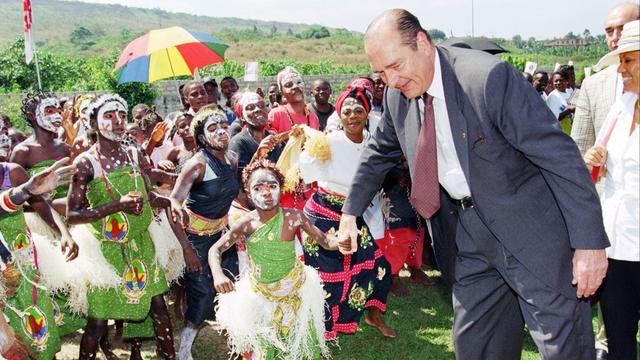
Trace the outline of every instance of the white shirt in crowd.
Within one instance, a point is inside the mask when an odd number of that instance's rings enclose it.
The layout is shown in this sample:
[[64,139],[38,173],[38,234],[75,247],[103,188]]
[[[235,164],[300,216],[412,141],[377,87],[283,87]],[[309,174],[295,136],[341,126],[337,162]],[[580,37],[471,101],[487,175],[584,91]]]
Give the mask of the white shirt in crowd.
[[572,96],[567,92],[561,92],[556,89],[547,95],[546,103],[549,108],[553,113],[557,120],[560,113],[565,110],[568,106],[568,99]]
[[[299,159],[301,177],[305,183],[311,183],[317,180],[318,186],[331,192],[344,196],[348,196],[350,187],[352,183],[359,165],[359,158],[367,142],[370,137],[369,133],[365,133],[365,140],[358,144],[353,142],[345,135],[344,131],[334,131],[326,135],[329,142],[331,153],[331,158],[323,162],[316,158],[308,155],[306,151],[303,151]],[[363,217],[374,239],[379,239],[384,237],[384,222],[381,205],[380,196],[376,195],[363,215]]]
[[632,134],[628,134],[631,128],[635,104],[639,96],[633,93],[624,93],[614,104],[600,130],[596,143],[600,143],[616,118],[617,120],[607,144],[607,175],[605,180],[604,191],[601,199],[605,229],[612,245],[608,249],[608,257],[612,259],[640,262],[640,148],[639,144],[640,134],[637,126]]

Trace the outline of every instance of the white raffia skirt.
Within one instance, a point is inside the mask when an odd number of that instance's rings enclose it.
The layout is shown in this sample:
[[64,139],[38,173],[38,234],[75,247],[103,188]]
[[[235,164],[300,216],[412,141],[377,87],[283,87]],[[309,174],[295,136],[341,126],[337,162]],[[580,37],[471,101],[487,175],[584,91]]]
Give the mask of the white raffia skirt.
[[[67,306],[73,313],[86,315],[88,310],[87,294],[89,287],[106,289],[122,287],[122,276],[116,270],[105,258],[102,253],[100,240],[95,237],[88,224],[70,226],[71,236],[78,245],[79,249],[78,257],[72,261],[67,262],[61,251],[59,238],[39,216],[29,212],[25,217],[38,253],[39,266],[43,282],[51,294],[61,293],[68,294]],[[185,266],[181,245],[172,231],[164,210],[156,220],[152,221],[148,229],[155,247],[156,260],[164,271],[167,281],[171,282],[176,280],[182,276]]]
[[[315,269],[300,264],[304,269],[305,280],[298,290],[298,295],[301,301],[299,307],[293,316],[293,324],[289,329],[286,335],[282,335],[274,323],[274,314],[278,313],[279,304],[266,298],[261,294],[253,290],[250,273],[244,276],[235,284],[235,291],[217,296],[216,319],[222,330],[226,331],[228,337],[227,341],[232,353],[241,354],[253,352],[255,357],[260,358],[259,354],[264,352],[262,345],[266,343],[276,348],[287,359],[295,360],[302,359],[312,359],[319,353],[326,358],[330,357],[324,338],[324,316],[325,296],[321,279]],[[281,292],[286,290],[279,286]]]

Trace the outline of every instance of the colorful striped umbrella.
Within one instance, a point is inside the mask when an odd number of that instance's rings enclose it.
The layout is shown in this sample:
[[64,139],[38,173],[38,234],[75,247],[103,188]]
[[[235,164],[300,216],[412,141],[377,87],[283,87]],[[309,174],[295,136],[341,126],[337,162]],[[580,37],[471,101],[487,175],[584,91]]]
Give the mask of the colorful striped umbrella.
[[180,27],[171,27],[162,29],[153,30],[129,43],[120,56],[114,68],[119,84],[129,82],[139,82],[152,83],[161,79],[184,75],[192,75],[196,68],[202,68],[208,65],[224,61],[224,53],[228,46],[215,36],[192,30],[186,30]]

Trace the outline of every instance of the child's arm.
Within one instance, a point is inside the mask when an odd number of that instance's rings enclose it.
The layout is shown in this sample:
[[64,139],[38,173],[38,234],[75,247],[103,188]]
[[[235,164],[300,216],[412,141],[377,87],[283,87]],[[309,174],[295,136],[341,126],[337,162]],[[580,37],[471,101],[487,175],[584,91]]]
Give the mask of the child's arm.
[[350,248],[350,242],[339,243],[335,237],[328,238],[324,232],[323,232],[310,222],[310,221],[302,211],[295,210],[294,215],[300,219],[302,229],[322,247],[327,250],[334,251],[345,249],[346,250]]
[[246,229],[251,220],[250,216],[246,215],[231,227],[230,231],[223,235],[209,250],[208,257],[209,264],[214,281],[214,287],[218,293],[226,293],[234,290],[233,282],[225,275],[221,266],[221,254],[236,244],[237,241],[246,235],[243,229]]

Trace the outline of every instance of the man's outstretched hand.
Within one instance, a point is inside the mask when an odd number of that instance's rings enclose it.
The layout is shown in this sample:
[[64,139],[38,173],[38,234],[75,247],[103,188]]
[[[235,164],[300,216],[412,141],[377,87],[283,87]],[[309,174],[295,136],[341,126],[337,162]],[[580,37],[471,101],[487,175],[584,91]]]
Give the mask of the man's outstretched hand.
[[[357,220],[356,216],[351,215],[347,214],[342,214],[340,222],[339,229],[337,235],[338,242],[342,244],[339,249],[342,254],[350,254],[354,253],[357,249],[357,241],[358,231],[357,224],[356,220]],[[347,247],[343,244],[347,244],[350,243],[350,247]]]
[[596,292],[606,275],[608,266],[608,261],[605,249],[576,249],[573,258],[573,279],[572,284],[577,286],[577,291],[576,293],[578,298],[591,296]]

